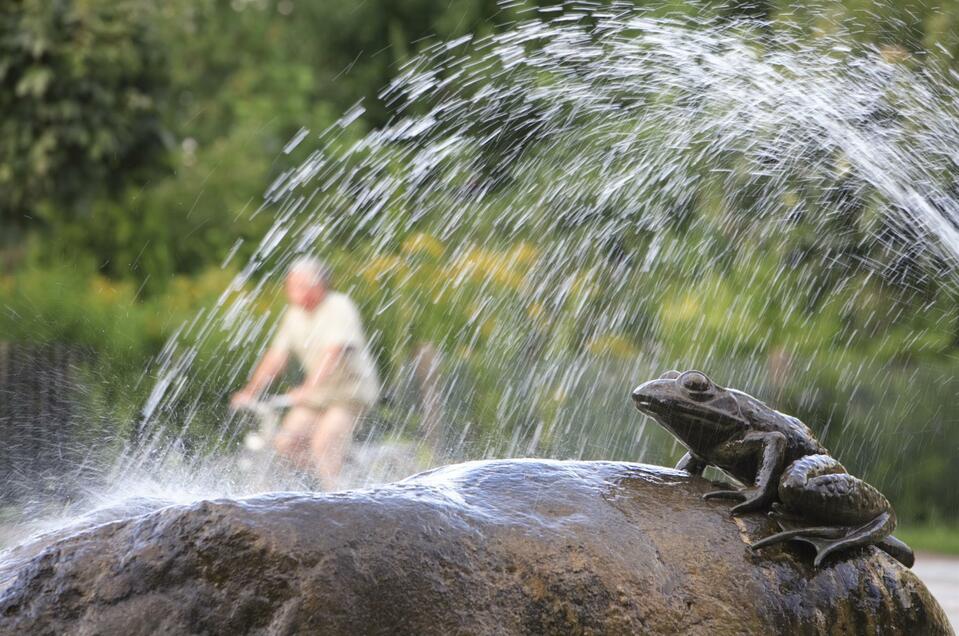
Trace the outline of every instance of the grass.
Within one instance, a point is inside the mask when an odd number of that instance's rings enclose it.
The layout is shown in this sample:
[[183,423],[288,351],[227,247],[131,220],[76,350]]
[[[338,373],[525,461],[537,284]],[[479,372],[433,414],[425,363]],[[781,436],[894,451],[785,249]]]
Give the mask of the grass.
[[959,555],[959,525],[933,524],[927,525],[902,526],[895,531],[895,536],[909,544],[915,551],[933,552],[942,554]]

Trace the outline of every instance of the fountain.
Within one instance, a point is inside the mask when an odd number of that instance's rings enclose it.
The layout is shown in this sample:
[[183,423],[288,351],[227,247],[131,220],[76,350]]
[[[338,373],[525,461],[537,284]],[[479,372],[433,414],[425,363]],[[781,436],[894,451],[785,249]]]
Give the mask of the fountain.
[[[66,628],[44,603],[61,595],[26,601],[54,576],[57,594],[66,594],[92,574],[81,568],[61,573],[57,554],[88,555],[104,540],[133,555],[138,540],[157,541],[160,556],[131,556],[130,571],[167,586],[161,572],[172,563],[182,584],[170,597],[221,603],[216,583],[267,577],[234,608],[239,615],[170,613],[170,629],[263,625],[319,625],[287,604],[298,598],[289,580],[271,579],[262,563],[293,558],[274,538],[299,505],[317,525],[342,514],[344,533],[314,536],[306,525],[294,524],[319,568],[328,549],[349,560],[339,542],[391,509],[427,514],[455,539],[440,544],[428,562],[451,571],[476,532],[497,532],[497,550],[526,539],[518,517],[537,491],[563,483],[549,511],[530,515],[527,528],[559,527],[518,566],[508,551],[467,562],[521,580],[522,598],[548,604],[565,595],[577,599],[569,615],[628,631],[657,604],[617,617],[599,613],[588,589],[612,590],[626,579],[598,581],[543,577],[532,564],[561,552],[565,571],[574,572],[617,541],[607,533],[576,550],[593,517],[623,530],[623,519],[610,520],[610,506],[643,531],[632,557],[656,549],[689,556],[690,544],[660,542],[649,512],[656,497],[690,508],[690,520],[716,532],[727,577],[745,567],[727,555],[738,540],[770,533],[763,518],[734,523],[698,500],[700,484],[680,474],[621,464],[492,462],[447,468],[384,488],[321,495],[261,493],[307,490],[311,484],[295,472],[271,471],[268,480],[252,479],[234,457],[249,422],[221,407],[266,345],[277,321],[280,275],[297,255],[319,252],[330,265],[340,286],[358,300],[393,390],[389,404],[365,423],[360,440],[370,447],[392,438],[404,440],[423,469],[453,461],[521,457],[666,461],[678,451],[675,442],[637,419],[627,398],[635,382],[675,366],[707,367],[733,383],[824,417],[810,423],[844,461],[867,465],[899,437],[867,430],[873,416],[915,411],[929,393],[955,394],[956,379],[937,368],[892,374],[903,348],[947,333],[959,259],[959,205],[954,186],[958,94],[931,71],[915,71],[874,49],[851,50],[843,38],[768,37],[761,22],[694,23],[692,19],[655,17],[632,6],[579,1],[558,12],[544,9],[500,34],[436,44],[411,62],[381,96],[396,114],[385,127],[363,133],[359,103],[327,131],[300,131],[283,150],[291,165],[267,190],[258,214],[274,215],[273,225],[247,263],[224,262],[238,272],[217,303],[181,328],[143,379],[154,383],[132,441],[118,439],[82,490],[87,494],[58,518],[26,523],[24,533],[51,532],[4,555],[2,615],[32,628]],[[905,601],[884,599],[883,619],[913,626],[945,624],[917,580],[871,552],[862,572],[843,562],[812,585],[817,599],[840,598],[839,584],[861,574],[914,594]],[[134,617],[133,600],[149,589],[116,572],[113,591],[94,589],[108,630]],[[770,601],[756,625],[805,626],[814,620],[795,598],[782,606]],[[926,324],[901,324],[879,307],[919,296],[927,302]],[[784,589],[801,589],[804,567],[787,549],[773,567]],[[667,597],[681,574],[660,563],[655,579],[629,579],[632,592],[653,584]],[[430,408],[413,398],[424,351],[438,352],[430,366]],[[411,473],[384,474],[373,461],[369,472],[355,470],[350,486],[366,487]],[[434,536],[414,523],[398,546],[419,551]],[[868,477],[895,499],[896,464]],[[527,626],[561,629],[562,608],[552,607]],[[689,613],[696,598],[717,598],[704,577],[685,614],[721,620],[713,610]],[[372,592],[360,584],[335,599],[357,609]],[[196,548],[181,561],[168,537],[182,530]],[[383,563],[388,537],[375,535],[367,564]],[[235,541],[251,565],[249,572],[217,542]],[[799,376],[803,390],[785,395],[785,380]],[[465,598],[474,580],[453,575]],[[839,608],[833,620],[866,620]],[[400,565],[383,565],[383,577],[398,576]],[[334,616],[332,596],[315,605]],[[166,609],[160,602],[148,607],[157,620]],[[828,412],[849,395],[845,413]],[[424,613],[422,626],[446,621]],[[56,539],[66,552],[43,552]],[[357,627],[346,614],[336,629]],[[829,318],[830,333],[815,330]]]
[[[679,361],[728,370],[731,384],[775,390],[753,353],[777,348],[801,375],[826,354],[823,335],[803,332],[811,313],[831,312],[847,322],[830,337],[887,340],[882,319],[850,320],[843,314],[875,305],[882,281],[905,277],[906,293],[918,293],[934,274],[948,290],[954,285],[959,246],[957,206],[947,168],[953,161],[956,97],[946,85],[885,60],[877,51],[854,55],[828,37],[809,50],[785,35],[763,51],[748,42],[761,24],[694,25],[622,11],[601,12],[574,4],[560,19],[526,21],[506,33],[470,44],[468,38],[436,45],[414,61],[383,94],[397,113],[390,125],[361,136],[350,127],[363,111],[359,104],[318,138],[318,148],[301,148],[311,136],[302,130],[284,151],[307,155],[269,187],[259,214],[276,214],[274,226],[219,300],[171,340],[154,370],[155,387],[144,409],[139,441],[114,468],[114,482],[147,472],[190,437],[209,437],[209,406],[239,382],[274,328],[280,273],[298,253],[317,251],[330,261],[344,288],[360,300],[383,366],[392,369],[393,386],[408,381],[417,344],[428,343],[446,355],[437,384],[447,424],[439,455],[454,459],[527,455],[598,457],[662,456],[655,439],[619,422],[630,414],[623,394],[624,378],[643,377]],[[893,341],[873,354],[874,369],[833,355],[841,383],[884,383],[872,373],[896,355]],[[422,414],[398,398],[391,429],[415,430]],[[951,296],[930,298],[930,326],[944,322]],[[214,447],[229,442],[237,427],[223,426]],[[198,388],[194,375],[217,385]],[[432,311],[454,313],[431,321]]]

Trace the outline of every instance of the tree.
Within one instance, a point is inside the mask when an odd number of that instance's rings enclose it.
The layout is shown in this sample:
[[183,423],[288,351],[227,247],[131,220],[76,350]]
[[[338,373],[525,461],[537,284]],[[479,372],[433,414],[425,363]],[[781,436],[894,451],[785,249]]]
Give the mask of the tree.
[[159,114],[167,80],[163,49],[152,35],[149,4],[135,0],[12,0],[0,8],[0,225],[24,228],[42,222],[50,226],[62,217],[72,219],[84,215],[97,195],[113,193],[131,181],[142,180],[164,163],[166,142]]

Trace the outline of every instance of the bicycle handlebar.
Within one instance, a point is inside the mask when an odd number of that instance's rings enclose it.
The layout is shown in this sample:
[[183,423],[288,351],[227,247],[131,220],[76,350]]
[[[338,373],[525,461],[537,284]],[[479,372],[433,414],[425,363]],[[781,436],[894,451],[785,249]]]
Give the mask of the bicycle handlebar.
[[274,395],[256,400],[240,405],[239,409],[253,412],[259,415],[281,411],[292,407],[294,402],[286,395]]

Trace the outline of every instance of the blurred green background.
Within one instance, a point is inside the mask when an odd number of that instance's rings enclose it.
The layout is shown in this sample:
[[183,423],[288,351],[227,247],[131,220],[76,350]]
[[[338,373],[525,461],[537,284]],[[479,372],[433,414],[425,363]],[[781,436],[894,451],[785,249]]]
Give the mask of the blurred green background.
[[[91,352],[88,374],[91,398],[120,429],[128,429],[151,384],[139,378],[174,330],[219,296],[271,223],[269,214],[253,215],[265,189],[288,164],[281,160],[283,145],[302,128],[321,131],[362,98],[366,107],[359,131],[385,124],[391,111],[375,97],[406,61],[432,43],[470,33],[487,34],[506,28],[529,8],[556,2],[512,2],[504,9],[494,0],[170,0],[163,2],[115,0],[25,0],[3,4],[0,14],[0,342],[67,343]],[[750,357],[775,367],[787,342],[805,342],[806,351],[789,351],[805,368],[766,391],[776,406],[809,422],[854,472],[862,473],[891,496],[913,539],[922,546],[956,549],[953,529],[959,518],[959,423],[956,371],[959,367],[959,292],[919,260],[890,263],[898,275],[883,282],[857,271],[840,280],[821,280],[824,290],[856,284],[869,292],[811,302],[807,315],[776,315],[768,281],[794,253],[772,253],[743,259],[699,282],[693,294],[687,279],[696,270],[677,265],[673,283],[650,283],[635,334],[655,323],[658,347],[679,361],[692,357],[688,335],[692,328],[728,356]],[[811,40],[840,28],[903,65],[959,71],[959,1],[928,2],[851,0],[803,3],[757,2],[660,2],[655,13],[769,19],[772,34],[779,24],[799,25]],[[437,237],[413,234],[391,254],[368,254],[332,245],[329,255],[337,272],[353,272],[358,300],[424,288],[450,268],[464,267],[462,254],[448,255]],[[381,334],[379,360],[387,379],[409,354],[418,334],[459,333],[473,322],[474,309],[438,301],[442,309],[414,325],[402,303],[369,319],[370,330]],[[518,237],[514,243],[478,248],[466,261],[499,285],[483,292],[508,296],[517,292],[502,264],[535,259],[535,248]],[[576,344],[613,359],[631,360],[650,344],[622,332]],[[869,210],[855,208],[833,250],[859,250]],[[477,421],[496,416],[493,396],[484,402],[481,389],[470,407]],[[757,335],[725,342],[729,313],[742,313],[742,332]],[[729,304],[744,287],[756,289],[752,312]],[[920,386],[922,392],[902,401],[896,392]],[[858,368],[857,383],[847,382],[843,369]],[[706,195],[691,214],[709,214]],[[677,449],[663,446],[662,461],[674,460]],[[220,266],[243,238],[229,267]]]

